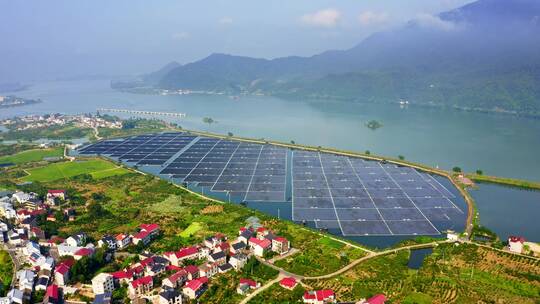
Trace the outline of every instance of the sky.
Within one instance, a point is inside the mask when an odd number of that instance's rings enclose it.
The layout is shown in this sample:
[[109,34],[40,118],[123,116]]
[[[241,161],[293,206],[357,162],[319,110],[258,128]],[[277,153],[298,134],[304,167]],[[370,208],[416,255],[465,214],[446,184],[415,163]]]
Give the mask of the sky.
[[274,0],[268,1],[246,0],[200,0],[194,1],[172,0],[94,0],[90,1],[54,0],[45,1],[39,0],[18,1],[0,0],[0,82],[31,81],[96,74],[110,76],[140,74],[155,70],[173,60],[183,64],[201,59],[213,53],[224,53],[263,58],[273,58],[292,55],[309,56],[331,49],[346,49],[352,47],[374,32],[390,30],[414,19],[422,18],[465,5],[473,0],[344,0],[338,1],[316,0]]

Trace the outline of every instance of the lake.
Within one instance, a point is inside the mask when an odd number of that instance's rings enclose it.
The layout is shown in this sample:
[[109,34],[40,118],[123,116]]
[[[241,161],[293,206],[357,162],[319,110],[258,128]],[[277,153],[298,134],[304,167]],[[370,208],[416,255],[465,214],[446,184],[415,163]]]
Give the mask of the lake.
[[411,250],[408,265],[409,268],[417,270],[420,269],[423,264],[425,258],[433,252],[433,248],[422,248],[424,249],[419,249]]
[[[108,80],[86,80],[82,81],[60,81],[39,83],[15,95],[28,98],[43,99],[43,103],[0,110],[0,118],[26,114],[95,112],[99,107],[158,111],[183,112],[187,114],[186,119],[171,120],[187,128],[223,133],[231,132],[240,136],[287,141],[294,140],[298,143],[361,151],[369,150],[373,153],[395,157],[403,154],[407,159],[447,169],[457,166],[469,171],[481,169],[487,174],[540,181],[540,163],[536,160],[540,152],[540,120],[510,116],[410,106],[401,109],[399,105],[384,105],[329,101],[297,100],[288,101],[273,97],[261,96],[248,96],[232,99],[227,96],[209,95],[141,95],[118,92],[111,89]],[[364,125],[371,120],[382,122],[383,126],[375,131]],[[210,126],[202,122],[202,117],[211,117],[218,122]]]
[[540,191],[524,190],[516,188],[486,183],[482,183],[477,190],[471,190],[470,192],[476,203],[480,216],[480,223],[484,226],[495,232],[502,240],[507,240],[508,236],[512,235],[523,236],[529,241],[540,242],[540,223],[539,219],[540,211]]

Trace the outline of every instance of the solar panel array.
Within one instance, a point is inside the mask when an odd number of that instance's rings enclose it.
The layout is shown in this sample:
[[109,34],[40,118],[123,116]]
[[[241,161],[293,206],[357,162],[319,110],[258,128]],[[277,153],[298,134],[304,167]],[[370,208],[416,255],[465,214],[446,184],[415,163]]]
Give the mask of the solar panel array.
[[441,234],[431,221],[450,221],[453,217],[462,212],[450,199],[453,195],[430,175],[421,173],[412,168],[335,155],[301,151],[293,151],[293,221],[313,221],[321,228],[340,228],[343,234],[347,236],[374,235],[435,235]]
[[133,165],[157,167],[162,175],[216,192],[226,192],[245,201],[258,202],[287,202],[287,184],[291,185],[289,192],[292,197],[292,220],[314,222],[318,228],[339,228],[344,236],[383,235],[434,235],[441,234],[434,223],[450,222],[464,214],[452,201],[455,196],[429,174],[422,173],[412,168],[332,154],[294,150],[292,154],[292,166],[288,168],[289,150],[282,147],[196,136],[185,133],[164,133],[148,135],[140,135],[118,140],[106,140],[79,149],[80,154],[98,154],[108,156]]

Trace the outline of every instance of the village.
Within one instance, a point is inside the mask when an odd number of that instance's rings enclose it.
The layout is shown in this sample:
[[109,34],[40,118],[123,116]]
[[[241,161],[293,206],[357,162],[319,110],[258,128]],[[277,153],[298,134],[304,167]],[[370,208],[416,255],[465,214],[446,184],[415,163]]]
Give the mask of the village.
[[[204,294],[211,278],[230,271],[239,271],[253,258],[269,264],[270,257],[286,255],[292,250],[290,242],[254,221],[248,226],[240,228],[236,239],[230,239],[219,233],[205,238],[202,243],[159,254],[148,252],[144,248],[160,234],[160,226],[155,223],[141,223],[136,230],[115,235],[103,235],[101,239],[92,241],[84,231],[70,235],[65,239],[55,235],[48,235],[39,226],[40,222],[73,221],[77,215],[73,209],[60,207],[69,199],[65,190],[49,190],[43,199],[34,193],[16,192],[0,192],[0,241],[13,259],[16,269],[11,287],[6,297],[0,299],[1,304],[42,302],[47,303],[81,303],[77,301],[66,300],[73,294],[84,295],[95,303],[112,303],[112,293],[121,288],[127,289],[127,296],[132,303],[164,303],[178,304],[196,300]],[[84,284],[78,279],[84,277],[86,269],[93,263],[116,263],[115,256],[128,256],[133,262],[118,271],[98,273],[91,278],[91,284]],[[332,290],[312,290],[304,292],[303,303],[336,303],[336,296]],[[237,283],[237,294],[247,295],[261,287],[261,283],[249,277],[243,277]],[[292,276],[282,278],[278,283],[283,288],[292,290],[301,282]],[[377,295],[372,298],[355,303],[384,304],[385,295]],[[129,252],[130,246],[143,249],[138,253]]]
[[46,128],[58,126],[65,126],[69,124],[82,128],[108,128],[117,129],[122,128],[122,122],[114,119],[105,119],[99,116],[85,114],[77,115],[66,115],[56,113],[58,114],[38,115],[33,115],[23,116],[11,119],[7,119],[0,121],[0,125],[3,125],[7,127],[18,131],[41,128]]

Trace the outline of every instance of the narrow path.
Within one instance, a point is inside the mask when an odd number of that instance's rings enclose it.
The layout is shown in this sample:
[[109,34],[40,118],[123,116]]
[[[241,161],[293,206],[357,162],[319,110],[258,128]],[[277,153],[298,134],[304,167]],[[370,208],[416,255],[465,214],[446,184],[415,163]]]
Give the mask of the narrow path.
[[102,139],[102,137],[100,137],[98,128],[97,127],[93,127],[94,133],[94,135],[98,141]]
[[253,298],[260,293],[269,288],[274,284],[280,281],[284,276],[280,271],[280,273],[276,278],[266,283],[266,284],[255,290],[251,293],[239,303],[241,304],[245,304],[247,303]]

